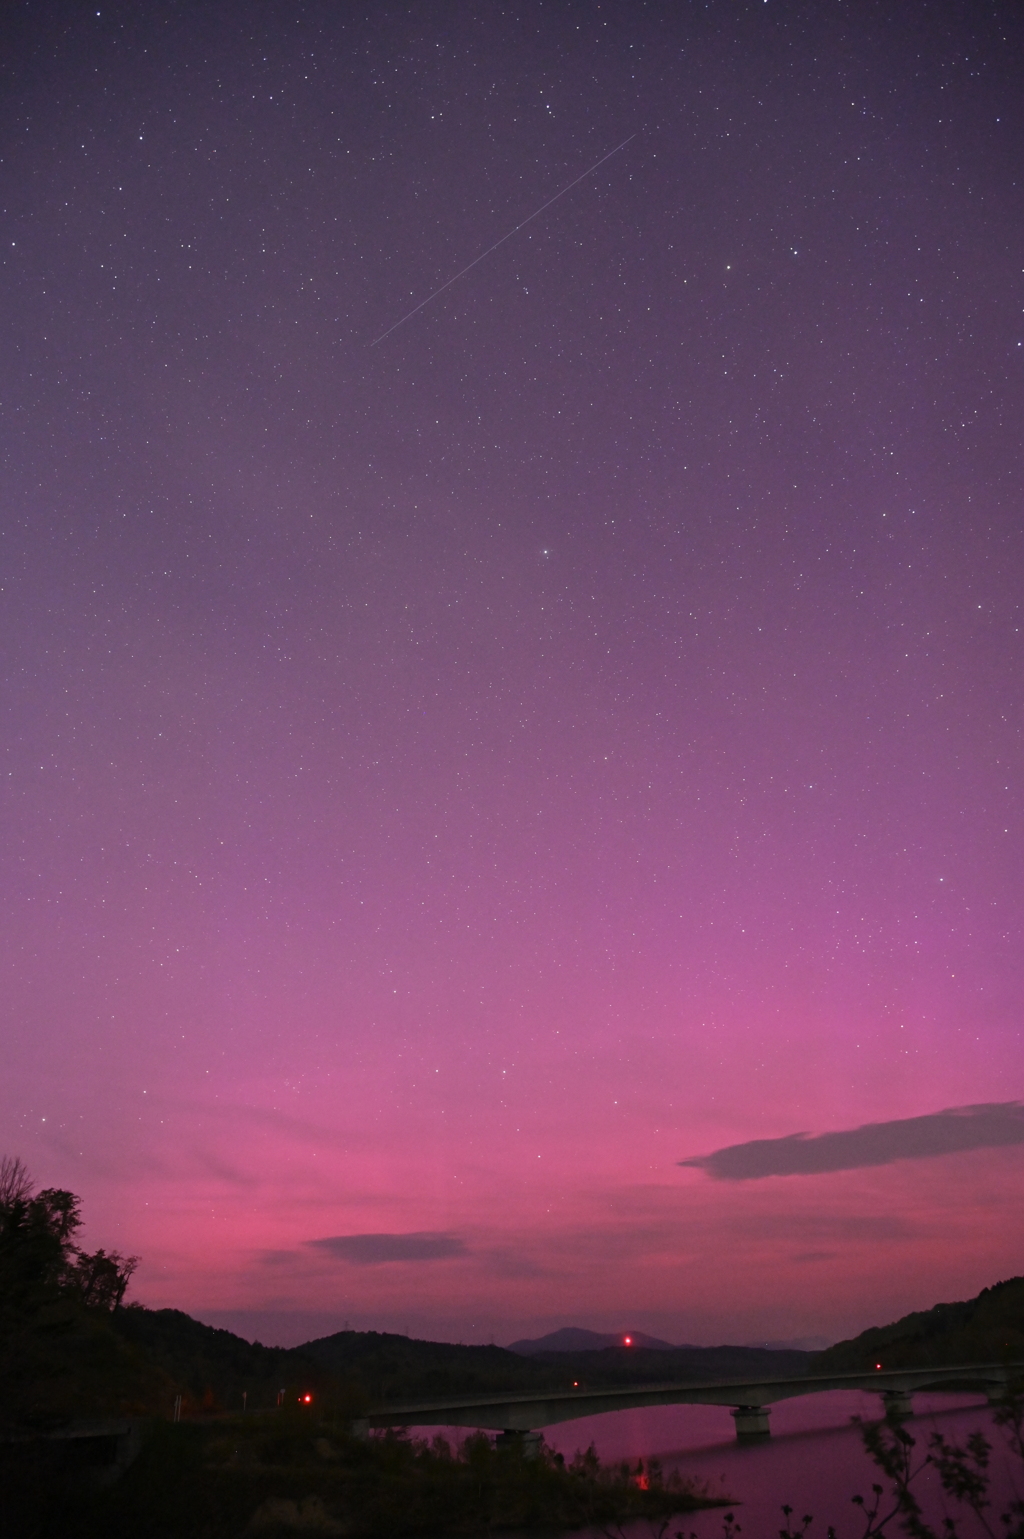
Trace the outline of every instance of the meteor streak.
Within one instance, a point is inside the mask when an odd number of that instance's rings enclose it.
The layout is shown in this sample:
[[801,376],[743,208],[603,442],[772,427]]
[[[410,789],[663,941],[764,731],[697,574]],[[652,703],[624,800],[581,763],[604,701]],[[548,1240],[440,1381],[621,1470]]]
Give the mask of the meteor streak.
[[580,182],[589,176],[633,139],[636,135],[632,134],[571,182],[451,278],[447,281],[370,343],[371,347],[376,346],[477,265],[501,245],[550,207]]

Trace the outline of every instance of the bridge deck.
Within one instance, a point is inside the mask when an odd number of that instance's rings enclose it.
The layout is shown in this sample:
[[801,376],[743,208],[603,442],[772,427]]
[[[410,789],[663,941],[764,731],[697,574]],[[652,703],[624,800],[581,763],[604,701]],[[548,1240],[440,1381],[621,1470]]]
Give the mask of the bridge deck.
[[538,1395],[534,1393],[445,1398],[373,1408],[366,1419],[371,1427],[449,1425],[524,1432],[566,1421],[632,1408],[689,1404],[759,1407],[787,1398],[840,1389],[911,1393],[924,1389],[953,1391],[971,1389],[996,1395],[1015,1379],[1024,1377],[1024,1364],[1000,1363],[905,1369],[774,1379],[644,1385],[596,1389],[577,1388]]

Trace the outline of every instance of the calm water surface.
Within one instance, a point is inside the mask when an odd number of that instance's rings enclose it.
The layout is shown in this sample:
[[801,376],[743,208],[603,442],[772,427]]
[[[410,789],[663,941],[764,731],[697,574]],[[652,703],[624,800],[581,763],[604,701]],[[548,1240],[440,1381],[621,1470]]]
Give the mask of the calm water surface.
[[[727,1494],[736,1502],[735,1513],[745,1539],[778,1539],[784,1503],[793,1507],[796,1519],[809,1512],[814,1518],[807,1539],[824,1539],[829,1523],[835,1525],[840,1539],[857,1539],[865,1526],[850,1498],[857,1492],[870,1498],[872,1481],[884,1479],[865,1453],[852,1417],[879,1420],[880,1397],[859,1391],[839,1391],[782,1401],[772,1409],[772,1439],[759,1445],[738,1446],[728,1408],[688,1406],[627,1411],[563,1424],[544,1430],[547,1443],[568,1457],[593,1442],[602,1460],[659,1458],[666,1471],[675,1469],[704,1481],[712,1492]],[[939,1430],[950,1440],[963,1441],[971,1431],[981,1428],[993,1444],[993,1530],[1001,1532],[998,1515],[1011,1495],[1024,1495],[1024,1467],[1010,1455],[983,1396],[915,1395],[915,1414],[906,1424],[922,1456],[932,1431]],[[943,1516],[959,1516],[930,1473],[914,1485],[933,1525],[940,1529]],[[722,1510],[690,1514],[672,1528],[702,1539],[722,1539]],[[971,1515],[959,1527],[964,1539],[985,1533]],[[465,1436],[464,1429],[441,1429],[455,1442]],[[895,1519],[889,1530],[896,1536],[902,1534]]]

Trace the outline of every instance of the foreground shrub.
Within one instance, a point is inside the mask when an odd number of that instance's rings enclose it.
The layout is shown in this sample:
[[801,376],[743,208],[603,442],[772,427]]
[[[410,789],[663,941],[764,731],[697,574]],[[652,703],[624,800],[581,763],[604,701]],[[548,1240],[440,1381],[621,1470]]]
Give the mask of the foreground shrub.
[[602,1465],[592,1449],[569,1461],[543,1446],[529,1458],[519,1448],[498,1449],[484,1433],[471,1436],[455,1449],[439,1437],[431,1444],[392,1434],[358,1441],[337,1423],[315,1421],[301,1411],[151,1426],[141,1455],[117,1484],[104,1492],[91,1489],[87,1478],[46,1479],[42,1470],[24,1466],[1,1471],[13,1531],[22,1539],[138,1539],[232,1539],[249,1533],[271,1539],[300,1532],[345,1534],[351,1539],[395,1539],[399,1536],[477,1535],[503,1529],[556,1531],[649,1518],[665,1529],[672,1517],[711,1503],[705,1491],[675,1474],[665,1478],[657,1463]]

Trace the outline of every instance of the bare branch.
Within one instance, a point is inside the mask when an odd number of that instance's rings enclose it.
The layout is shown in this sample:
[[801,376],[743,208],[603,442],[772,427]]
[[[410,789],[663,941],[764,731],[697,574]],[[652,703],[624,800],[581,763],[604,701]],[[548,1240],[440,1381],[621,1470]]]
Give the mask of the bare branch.
[[25,1165],[18,1156],[0,1156],[0,1209],[6,1209],[19,1202],[26,1202],[32,1194],[34,1184]]

